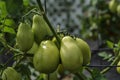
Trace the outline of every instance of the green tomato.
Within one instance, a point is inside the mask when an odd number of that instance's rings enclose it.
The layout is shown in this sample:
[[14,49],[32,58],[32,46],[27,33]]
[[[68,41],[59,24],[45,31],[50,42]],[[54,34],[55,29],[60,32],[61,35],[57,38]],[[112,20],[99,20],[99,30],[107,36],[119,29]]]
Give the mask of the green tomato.
[[53,42],[49,40],[45,41],[42,41],[37,52],[35,53],[33,58],[33,62],[35,69],[42,73],[50,73],[54,72],[57,68],[59,63],[59,51],[54,42]]
[[8,67],[3,71],[2,76],[2,80],[22,80],[20,75],[16,70],[11,67]]
[[[55,72],[48,74],[41,73],[39,79],[39,80],[58,80],[57,72],[55,70]],[[49,76],[49,79],[48,78]]]
[[117,13],[120,17],[120,5],[118,5],[117,8]]
[[[120,74],[120,67],[117,67],[116,69],[119,74]],[[120,60],[117,65],[118,66],[120,66]]]
[[33,54],[37,52],[35,51],[37,51],[39,46],[38,45],[36,42],[34,42],[32,47],[27,53]]
[[78,46],[77,45],[75,40],[73,39],[71,38],[73,37],[67,36],[66,36],[62,38],[60,52],[61,61],[63,66],[65,70],[67,70],[71,72],[75,72],[79,70],[82,65],[83,61],[83,58],[82,53]]
[[57,69],[57,73],[61,74],[60,75],[64,74],[64,69],[62,64],[59,64]]
[[19,25],[17,34],[16,39],[16,43],[20,49],[20,50],[24,51],[28,51],[32,46],[34,41],[34,35],[31,28],[28,24],[24,23],[20,23],[20,25]]
[[109,3],[109,7],[110,11],[114,13],[117,12],[117,8],[118,4],[117,0],[111,0]]
[[91,59],[91,53],[89,45],[83,40],[79,38],[76,38],[77,46],[78,44],[79,49],[81,49],[83,57],[83,65],[89,64]]
[[46,36],[51,36],[52,34],[52,33],[48,25],[45,21],[43,17],[44,16],[34,15],[33,18],[33,22],[32,29],[34,33],[35,39],[35,40],[39,45],[41,41],[45,39]]

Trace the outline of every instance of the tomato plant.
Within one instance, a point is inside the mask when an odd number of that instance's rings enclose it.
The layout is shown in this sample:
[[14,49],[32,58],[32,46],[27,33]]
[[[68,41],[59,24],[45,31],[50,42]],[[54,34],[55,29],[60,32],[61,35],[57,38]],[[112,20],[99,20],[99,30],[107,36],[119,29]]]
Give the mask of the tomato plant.
[[[41,0],[36,0],[36,2],[35,2],[31,0],[18,0],[20,1],[12,0],[4,0],[0,1],[0,15],[1,13],[0,20],[0,55],[2,55],[6,57],[10,54],[9,58],[4,59],[7,61],[1,63],[0,66],[0,80],[55,80],[61,80],[65,78],[68,80],[70,79],[79,80],[107,80],[104,74],[109,71],[112,67],[115,67],[119,74],[120,72],[119,66],[120,52],[120,42],[118,42],[119,38],[118,39],[119,35],[117,29],[119,29],[119,4],[118,6],[119,1],[115,0],[112,0],[103,6],[102,6],[97,3],[101,3],[106,1],[96,1],[91,0],[90,5],[84,6],[86,5],[82,5],[87,11],[87,7],[92,6],[93,7],[98,6],[94,9],[96,10],[96,9],[101,12],[97,14],[96,15],[93,9],[94,13],[87,16],[81,16],[81,20],[82,20],[81,24],[83,27],[79,30],[80,36],[75,35],[70,33],[69,30],[71,29],[69,19],[70,21],[70,6],[72,5],[72,1],[65,1],[66,5],[69,10],[65,12],[67,12],[67,19],[66,28],[69,28],[65,30],[60,28],[62,26],[58,26],[56,31],[52,23],[50,21],[48,16],[47,15],[47,8],[45,3],[43,7]],[[107,41],[104,47],[108,47],[109,48],[105,49],[92,50],[91,47],[88,44],[84,39],[88,39],[92,40],[96,40],[98,38],[102,40],[110,39],[112,41]],[[101,53],[97,54],[104,60],[106,60],[111,63],[108,65],[93,65],[92,66],[91,61],[94,51],[99,52]],[[114,53],[113,55],[109,55],[106,51],[107,49]],[[100,70],[97,68],[90,68],[93,67],[105,67]],[[114,25],[116,25],[116,31],[112,30]],[[108,10],[104,11],[104,9],[106,6]],[[106,37],[106,35],[113,36],[111,37]],[[114,38],[113,35],[118,35],[118,36]],[[80,1],[84,3],[84,0]],[[114,43],[113,41],[117,42],[119,43]],[[104,31],[103,27],[105,27]],[[89,75],[85,74],[89,73]]]

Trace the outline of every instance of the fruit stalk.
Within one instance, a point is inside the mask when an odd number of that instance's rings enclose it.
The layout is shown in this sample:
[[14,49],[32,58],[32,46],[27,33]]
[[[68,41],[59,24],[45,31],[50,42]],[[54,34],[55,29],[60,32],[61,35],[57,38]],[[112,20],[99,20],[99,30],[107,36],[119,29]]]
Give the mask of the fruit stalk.
[[[45,13],[43,15],[43,16],[46,22],[49,26],[49,27],[53,33],[57,40],[59,44],[59,48],[60,48],[60,44],[61,40],[60,39],[57,35],[54,29],[48,19]],[[41,11],[42,12],[44,12],[44,8],[43,10],[42,4],[40,0],[36,0]]]

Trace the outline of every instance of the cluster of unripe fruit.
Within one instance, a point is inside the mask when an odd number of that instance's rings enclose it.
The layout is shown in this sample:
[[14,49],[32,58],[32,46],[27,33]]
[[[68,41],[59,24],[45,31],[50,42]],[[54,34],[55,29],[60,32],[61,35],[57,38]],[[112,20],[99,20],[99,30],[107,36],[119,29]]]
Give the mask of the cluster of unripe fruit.
[[[59,65],[63,67],[64,70],[67,70],[74,73],[75,72],[79,71],[82,66],[82,65],[86,65],[90,63],[91,55],[90,48],[87,43],[83,40],[79,38],[74,38],[70,36],[62,36],[62,37],[58,35],[60,39],[60,43],[59,44],[57,40],[53,35],[53,34],[48,25],[44,19],[42,15],[35,15],[34,14],[33,19],[32,27],[30,27],[30,25],[26,23],[20,23],[19,27],[18,25],[18,30],[16,38],[16,44],[17,44],[19,49],[24,52],[27,53],[33,54],[33,64],[36,70],[37,70],[41,73],[49,74],[52,73],[58,69]],[[51,36],[52,34],[53,38],[51,39],[46,39],[47,36]],[[3,78],[3,80],[7,80],[4,78]],[[6,73],[5,69],[4,72],[5,73]],[[16,80],[18,79],[13,79]],[[4,77],[6,76],[2,76]],[[12,80],[11,78],[10,80]]]
[[119,0],[111,0],[109,3],[109,8],[111,12],[116,13],[116,11],[119,16],[120,14],[120,4]]

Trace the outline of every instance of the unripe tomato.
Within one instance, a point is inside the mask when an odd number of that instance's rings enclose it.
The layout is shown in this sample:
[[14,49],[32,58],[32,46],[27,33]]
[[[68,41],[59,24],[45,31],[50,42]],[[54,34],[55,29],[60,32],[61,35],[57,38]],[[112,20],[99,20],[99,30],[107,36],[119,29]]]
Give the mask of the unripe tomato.
[[52,34],[52,33],[48,25],[45,21],[43,17],[44,16],[34,15],[33,18],[33,22],[32,29],[34,33],[35,39],[35,40],[39,45],[41,41],[47,36],[51,36]]
[[[57,73],[56,71],[47,75],[47,74],[42,73],[40,74],[39,80],[58,80]],[[49,79],[48,79],[49,76]],[[48,75],[50,75],[48,76]]]
[[2,76],[2,80],[22,80],[20,75],[16,70],[11,67],[8,67],[3,71]]
[[57,68],[59,63],[59,51],[54,42],[53,42],[49,40],[45,41],[42,41],[37,52],[35,53],[33,58],[33,62],[35,69],[41,72],[42,73],[50,73],[54,72]]
[[82,65],[83,61],[83,58],[82,53],[78,46],[77,45],[75,40],[73,39],[71,38],[73,37],[67,36],[66,36],[62,38],[60,52],[61,61],[63,66],[65,70],[69,70],[71,72],[75,72],[79,70]]
[[64,69],[62,64],[59,64],[57,69],[57,73],[61,74],[60,75],[64,74]]
[[19,25],[17,34],[16,38],[16,42],[18,46],[20,49],[20,50],[24,51],[28,51],[32,46],[34,41],[34,36],[31,28],[28,24],[24,23],[20,23],[20,25]]
[[109,3],[109,8],[111,12],[115,13],[117,10],[118,3],[117,0],[111,0]]
[[85,65],[89,63],[90,63],[91,57],[91,53],[89,45],[83,40],[79,38],[76,38],[77,46],[78,44],[79,49],[81,49],[83,57],[83,65]]
[[118,5],[117,8],[117,13],[120,17],[120,5]]
[[35,42],[34,42],[31,49],[30,50],[29,49],[27,53],[34,54],[38,49],[38,44]]
[[[117,67],[116,69],[119,74],[120,74],[120,67]],[[118,66],[120,66],[120,60],[117,65]]]
[[44,80],[59,80],[58,79],[56,70],[55,72],[49,74],[49,79],[48,79],[48,75],[46,74],[45,73]]

